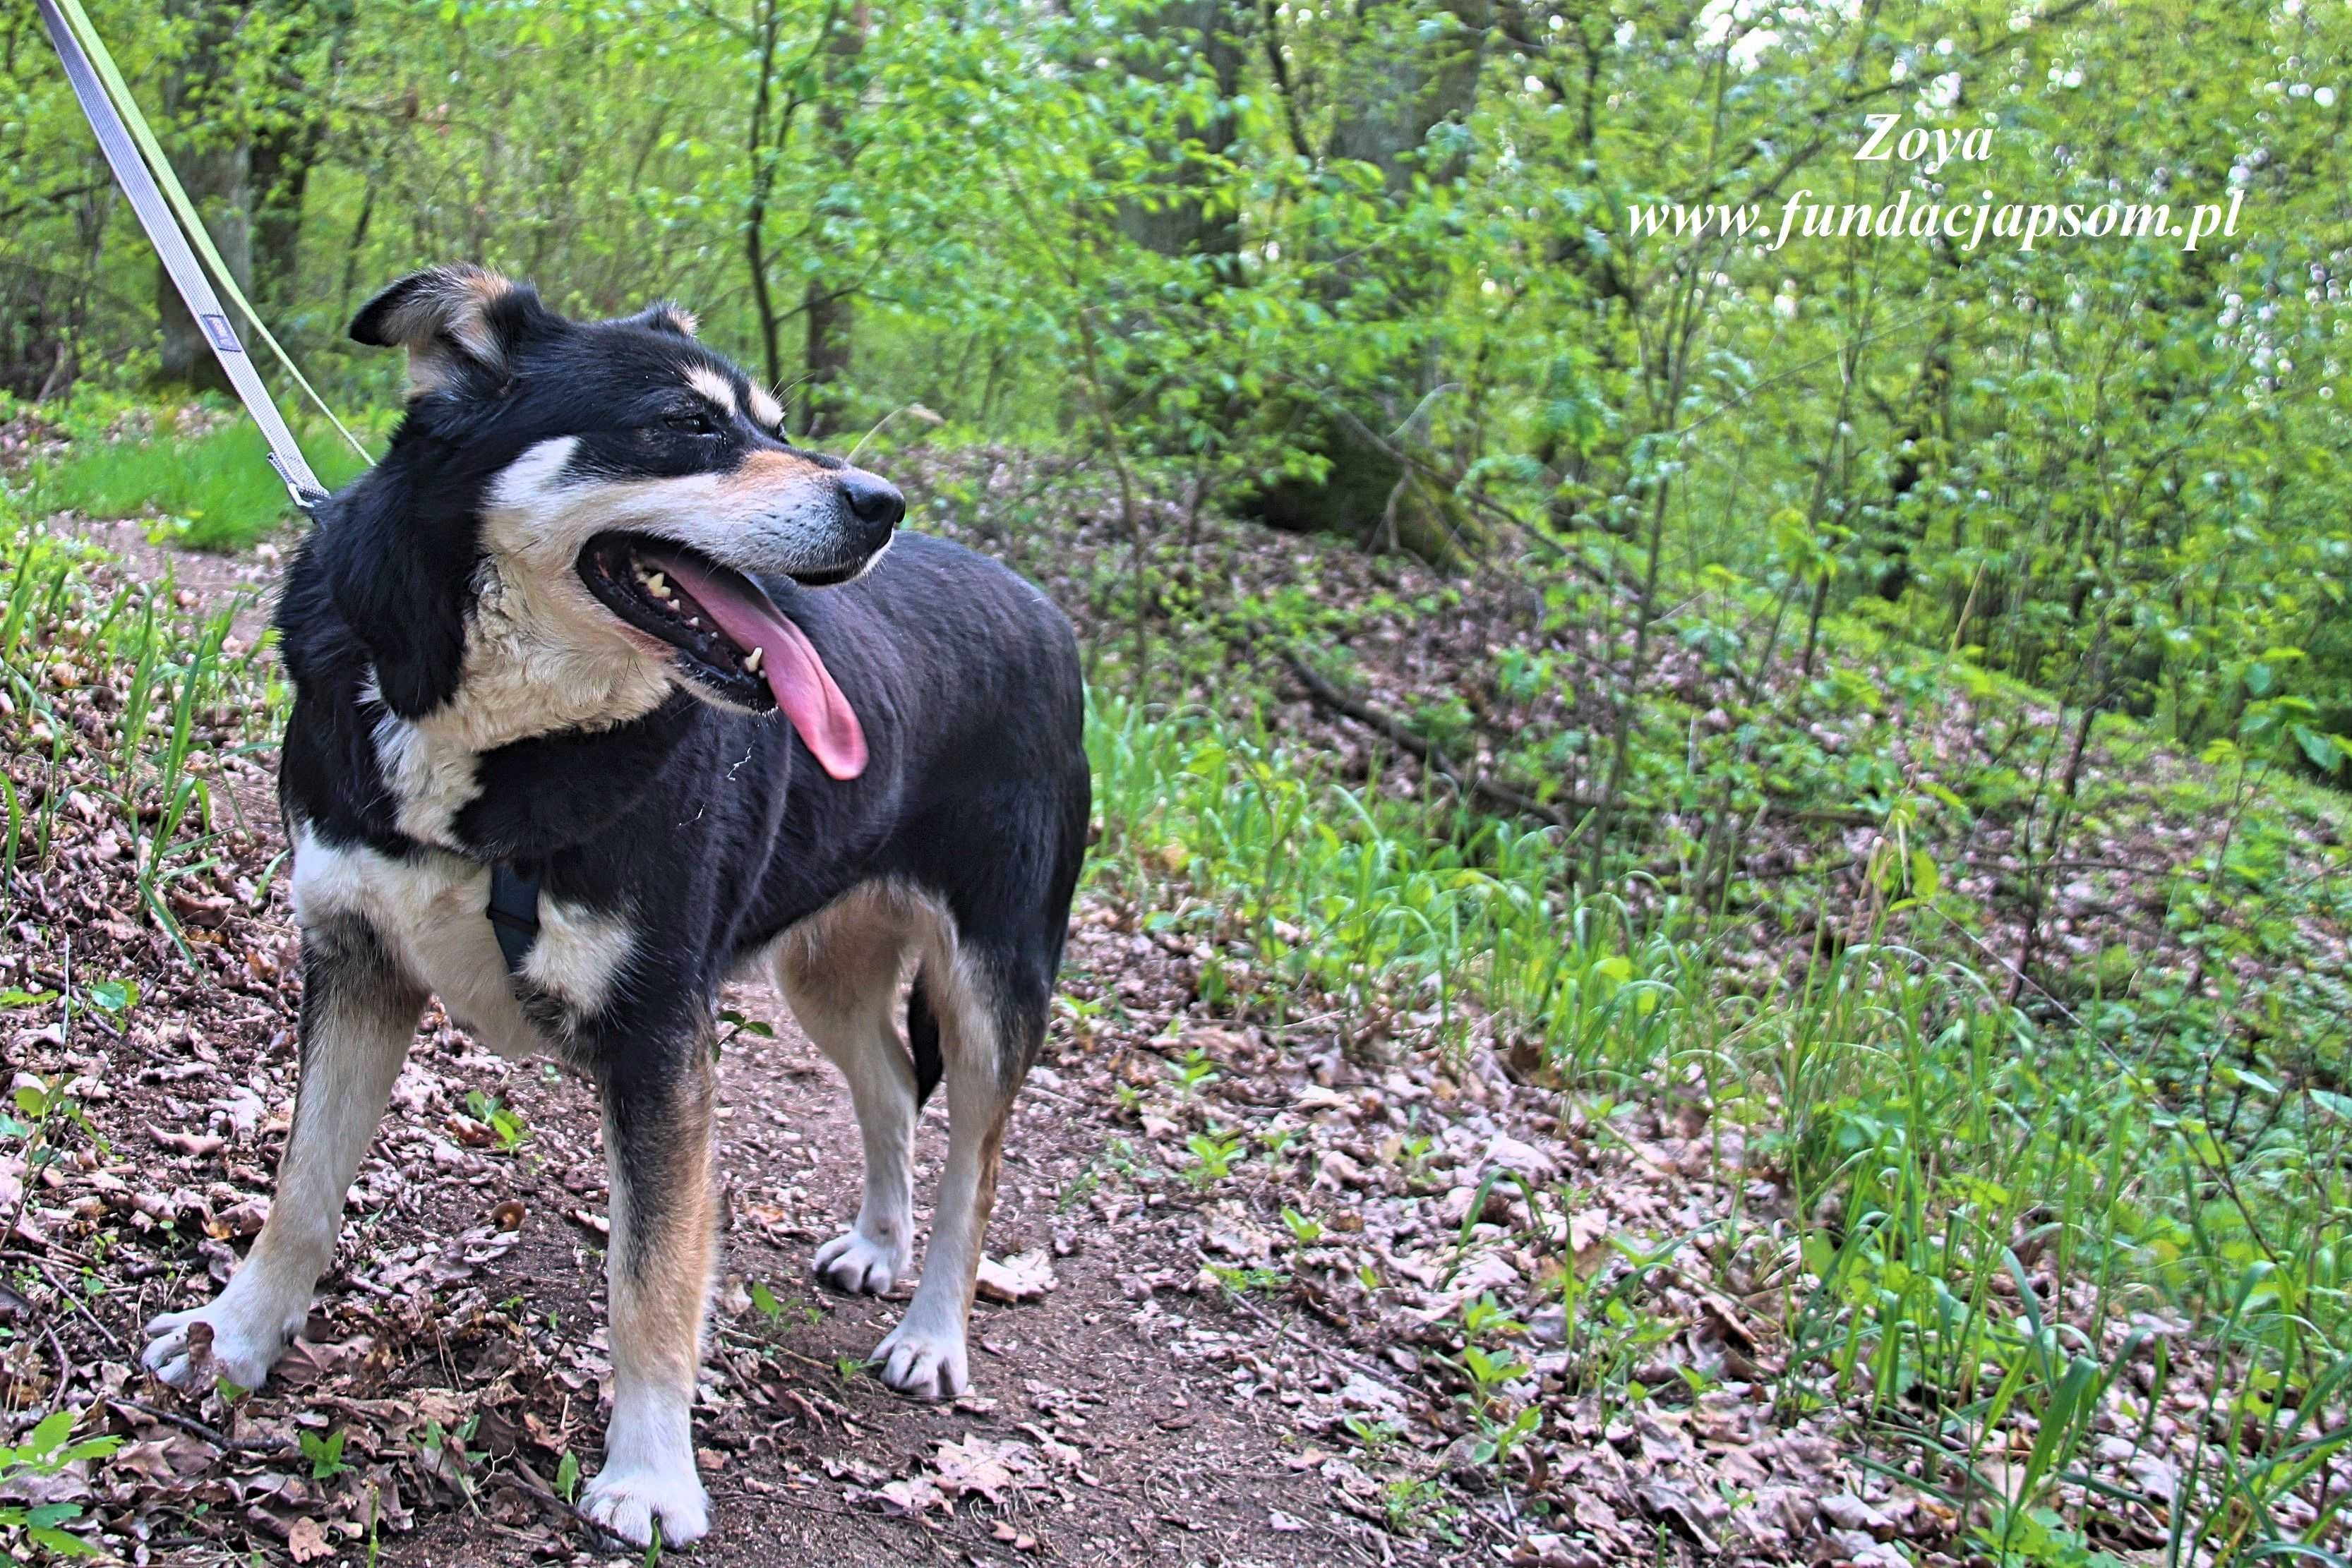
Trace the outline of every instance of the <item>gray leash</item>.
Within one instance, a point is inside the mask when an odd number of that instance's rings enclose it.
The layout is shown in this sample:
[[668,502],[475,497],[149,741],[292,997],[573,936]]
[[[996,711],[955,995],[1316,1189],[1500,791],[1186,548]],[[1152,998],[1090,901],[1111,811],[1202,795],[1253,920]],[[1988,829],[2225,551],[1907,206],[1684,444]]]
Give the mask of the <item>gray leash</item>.
[[240,340],[227,314],[80,43],[52,0],[37,0],[38,10],[82,109],[120,184],[163,264],[247,410],[263,434],[269,449],[269,459],[297,507],[310,513],[328,497],[306,460]]
[[[297,507],[309,514],[328,498],[247,354],[219,298],[80,41],[54,0],[37,0],[41,16],[103,152],[159,257],[269,448],[269,459]],[[491,894],[486,912],[509,970],[519,976],[539,932],[540,870],[501,862],[492,867]]]

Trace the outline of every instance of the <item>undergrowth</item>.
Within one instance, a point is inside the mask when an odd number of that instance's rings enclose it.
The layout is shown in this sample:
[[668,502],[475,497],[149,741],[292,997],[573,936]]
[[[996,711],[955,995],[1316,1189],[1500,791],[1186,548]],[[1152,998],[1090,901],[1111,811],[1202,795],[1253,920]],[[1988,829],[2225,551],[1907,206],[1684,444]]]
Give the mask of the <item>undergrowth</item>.
[[[2070,1013],[2039,1016],[2004,1000],[2009,977],[1958,957],[1934,869],[1903,847],[1922,801],[1890,801],[1858,908],[1824,911],[1812,950],[1758,967],[1706,911],[1656,889],[1578,894],[1557,836],[1374,796],[1328,777],[1318,758],[1202,713],[1162,713],[1097,691],[1087,728],[1106,836],[1091,875],[1142,907],[1143,926],[1192,940],[1205,1000],[1277,1027],[1309,1014],[1370,1050],[1392,1031],[1465,1049],[1485,1035],[1527,1069],[1552,1073],[1598,1124],[1631,1098],[1697,1092],[1712,1109],[1727,1181],[1771,1177],[1788,1196],[1675,1241],[1704,1248],[1731,1277],[1780,1299],[1788,1352],[1776,1393],[1785,1408],[1850,1407],[1864,1441],[1889,1464],[1925,1459],[1927,1483],[1989,1508],[1984,1545],[2004,1563],[2061,1562],[2081,1535],[2049,1505],[2098,1436],[2088,1416],[2105,1396],[2147,1415],[2186,1402],[2217,1435],[2182,1489],[2166,1562],[2237,1551],[2246,1562],[2328,1537],[2336,1503],[2280,1511],[2352,1437],[2342,1422],[2352,1331],[2345,1302],[2351,1102],[2314,1079],[2273,1083],[2253,1066],[2221,1067],[2238,1103],[2225,1113],[2151,1067],[2152,1040],[2126,1055],[2115,1035]],[[2146,1386],[2112,1386],[2126,1361],[2147,1368]]]
[[[170,897],[173,883],[218,865],[217,843],[234,813],[233,799],[215,794],[219,758],[196,744],[199,720],[238,712],[247,751],[272,747],[282,700],[264,643],[232,654],[226,648],[235,607],[183,614],[170,580],[104,588],[86,574],[87,548],[32,523],[17,499],[0,488],[0,689],[8,766],[0,775],[0,916],[14,912],[19,876],[58,871],[50,850],[60,812],[102,813],[112,822],[119,852],[137,868],[138,896],[160,928],[181,940]],[[98,770],[68,765],[93,756],[103,764]]]

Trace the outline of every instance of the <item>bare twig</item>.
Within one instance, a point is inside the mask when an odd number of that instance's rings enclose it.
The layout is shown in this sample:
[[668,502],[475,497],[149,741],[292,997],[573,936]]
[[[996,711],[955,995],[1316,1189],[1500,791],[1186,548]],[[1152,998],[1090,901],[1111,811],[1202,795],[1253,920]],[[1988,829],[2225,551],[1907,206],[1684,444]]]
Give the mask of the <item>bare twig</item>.
[[[1570,821],[1562,811],[1519,790],[1483,776],[1471,777],[1439,748],[1413,732],[1395,717],[1381,713],[1348,695],[1291,650],[1286,649],[1282,656],[1315,702],[1372,729],[1429,766],[1458,788],[1515,814],[1531,817],[1564,831],[1572,831]],[[1580,810],[1590,810],[1588,803],[1572,800],[1570,803]]]

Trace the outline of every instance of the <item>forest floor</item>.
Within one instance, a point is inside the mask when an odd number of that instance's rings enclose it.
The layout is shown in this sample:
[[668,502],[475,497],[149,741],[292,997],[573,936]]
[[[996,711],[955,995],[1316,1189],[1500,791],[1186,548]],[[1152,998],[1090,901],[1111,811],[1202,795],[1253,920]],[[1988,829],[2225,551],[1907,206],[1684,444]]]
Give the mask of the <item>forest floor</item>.
[[[715,1525],[691,1561],[1330,1563],[1958,1563],[1973,1553],[1949,1491],[1853,1437],[1868,1396],[1817,1397],[1786,1332],[1807,1280],[1777,1247],[1737,1255],[1668,1239],[1794,1232],[1795,1195],[1690,1072],[1664,1066],[1630,1093],[1567,1093],[1497,1027],[1444,1040],[1405,998],[1387,1019],[1236,1012],[1203,989],[1208,945],[1159,920],[1131,878],[1105,877],[1082,892],[1048,1052],[1016,1113],[990,1248],[998,1297],[975,1309],[973,1390],[945,1406],[900,1399],[858,1368],[904,1301],[831,1296],[808,1281],[807,1259],[854,1211],[860,1161],[845,1092],[771,992],[737,992],[722,1076],[723,1263],[696,1420]],[[183,1398],[139,1372],[140,1323],[214,1292],[262,1219],[290,1110],[299,978],[266,742],[240,701],[193,715],[195,748],[225,827],[208,864],[170,883],[179,941],[141,914],[138,850],[111,805],[107,740],[126,678],[100,666],[89,610],[62,615],[43,667],[56,717],[89,738],[43,778],[54,833],[42,868],[18,873],[0,967],[0,1019],[22,1141],[0,1145],[0,1218],[12,1214],[0,1300],[0,1400],[19,1430],[54,1409],[122,1440],[116,1452],[0,1479],[0,1499],[80,1507],[74,1528],[138,1563],[593,1561],[605,1547],[563,1500],[600,1460],[604,1179],[592,1095],[549,1067],[493,1058],[429,1012],[354,1196],[309,1330],[258,1394]],[[1400,705],[1458,681],[1528,621],[1500,582],[1362,638],[1374,697]],[[1213,524],[1192,580],[1236,602],[1319,576],[1318,593],[1359,602],[1437,591],[1419,569],[1318,562],[1317,547]],[[79,567],[88,606],[168,572],[191,619],[268,582],[271,557],[176,557],[121,527],[76,523],[113,554]],[[1078,549],[1025,559],[1103,646],[1124,635],[1110,597],[1121,545],[1098,514]],[[1381,738],[1287,680],[1265,719],[1403,793],[1412,770],[1381,771]],[[1796,814],[1739,851],[1754,875],[1785,860],[1861,862],[1874,828]],[[2197,1423],[2171,1409],[2095,1460],[2145,1499],[2170,1483]],[[2095,954],[2105,909],[2127,936],[2135,906],[2079,877],[2063,936]],[[2150,1298],[2147,1311],[2090,1330],[2112,1348],[2126,1330],[2177,1341],[2185,1326]],[[2101,1538],[2126,1549],[2162,1540],[2160,1520],[2119,1501]],[[2021,1287],[2063,1311],[2073,1287],[2029,1252]],[[1563,1278],[1611,1288],[1575,1297],[1604,1330],[1568,1318]],[[938,1171],[937,1115],[924,1120],[919,1184]],[[2304,933],[2324,963],[2343,930],[2317,920]],[[1814,939],[1777,915],[1759,928],[1783,946]],[[1157,635],[1185,647],[1181,616],[1160,615]]]

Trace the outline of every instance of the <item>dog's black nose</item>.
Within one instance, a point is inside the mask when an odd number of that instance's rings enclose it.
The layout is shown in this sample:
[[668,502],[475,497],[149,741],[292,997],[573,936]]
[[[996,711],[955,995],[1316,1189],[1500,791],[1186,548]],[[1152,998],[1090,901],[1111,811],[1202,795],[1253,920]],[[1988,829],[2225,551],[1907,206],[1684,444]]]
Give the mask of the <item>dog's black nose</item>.
[[905,499],[898,488],[877,475],[853,467],[843,469],[838,476],[852,514],[861,521],[878,528],[894,528],[905,517]]

